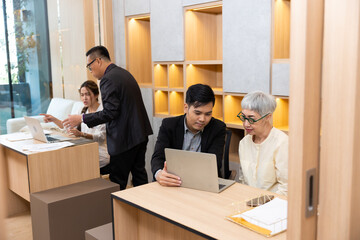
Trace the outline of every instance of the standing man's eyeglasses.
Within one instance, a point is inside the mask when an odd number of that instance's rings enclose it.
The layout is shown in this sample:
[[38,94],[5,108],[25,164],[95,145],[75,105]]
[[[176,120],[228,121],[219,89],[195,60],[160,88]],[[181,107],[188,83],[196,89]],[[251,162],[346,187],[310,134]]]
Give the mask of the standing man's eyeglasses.
[[[90,63],[86,65],[86,68],[88,68],[89,71],[92,71],[91,66],[95,62],[96,59],[98,59],[98,58],[93,59]],[[99,58],[100,59],[100,58]]]

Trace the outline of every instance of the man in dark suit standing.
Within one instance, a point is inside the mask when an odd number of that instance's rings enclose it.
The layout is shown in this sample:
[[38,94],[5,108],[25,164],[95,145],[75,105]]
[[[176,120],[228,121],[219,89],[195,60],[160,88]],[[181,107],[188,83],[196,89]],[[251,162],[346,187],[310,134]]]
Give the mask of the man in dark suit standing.
[[148,140],[148,136],[152,134],[152,130],[138,84],[132,75],[126,70],[111,63],[110,57],[106,48],[102,46],[97,46],[92,48],[86,53],[87,61],[87,67],[94,77],[100,80],[100,87],[102,99],[103,110],[95,113],[79,115],[71,115],[63,121],[65,126],[75,127],[83,122],[90,128],[100,124],[106,123],[107,144],[111,167],[110,174],[110,180],[119,184],[121,189],[125,189],[127,184],[129,172],[132,172],[132,181],[134,186],[145,184],[148,182],[145,166],[145,154]]
[[200,152],[211,153],[216,154],[218,169],[218,174],[220,177],[220,169],[222,164],[223,150],[225,141],[226,125],[221,121],[212,117],[212,112],[215,102],[215,98],[214,93],[208,85],[198,84],[189,87],[186,93],[186,102],[184,106],[185,115],[174,117],[164,119],[160,128],[151,163],[152,172],[155,180],[160,184],[164,186],[181,186],[181,179],[177,176],[167,172],[164,149],[169,148]]

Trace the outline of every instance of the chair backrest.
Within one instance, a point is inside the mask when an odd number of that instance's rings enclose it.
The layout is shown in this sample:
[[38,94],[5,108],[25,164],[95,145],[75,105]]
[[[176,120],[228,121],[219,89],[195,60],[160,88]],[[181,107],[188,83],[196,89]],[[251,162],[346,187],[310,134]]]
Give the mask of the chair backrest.
[[59,119],[62,120],[66,119],[71,112],[73,105],[75,101],[67,99],[57,98],[53,98],[51,101],[47,111],[47,114],[50,114]]
[[229,179],[230,175],[231,175],[231,171],[229,169],[229,155],[230,143],[232,134],[231,130],[226,130],[225,145],[224,151],[223,164],[223,175],[225,179]]

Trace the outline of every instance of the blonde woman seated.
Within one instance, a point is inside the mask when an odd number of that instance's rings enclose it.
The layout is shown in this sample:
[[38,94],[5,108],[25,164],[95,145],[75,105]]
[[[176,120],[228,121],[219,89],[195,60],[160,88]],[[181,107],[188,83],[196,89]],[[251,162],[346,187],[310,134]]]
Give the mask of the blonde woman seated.
[[[92,139],[99,143],[99,158],[100,174],[108,174],[110,171],[109,161],[110,163],[110,157],[107,151],[106,138],[106,128],[105,123],[91,128],[89,128],[86,124],[82,123],[77,127],[67,131],[77,137],[83,137],[88,139]],[[86,113],[90,113],[100,111],[103,109],[101,104],[98,102],[99,90],[97,84],[93,81],[89,80],[84,82],[79,89],[81,100],[84,104],[84,108],[82,109],[81,114]],[[40,114],[44,116],[44,122],[54,122],[58,127],[63,128],[62,121],[49,114]]]
[[241,102],[242,111],[237,115],[243,123],[246,135],[239,143],[239,153],[241,169],[239,178],[240,182],[255,187],[271,191],[283,195],[287,195],[288,175],[288,135],[272,126],[272,115],[276,108],[276,102],[274,96],[258,91],[247,94]]

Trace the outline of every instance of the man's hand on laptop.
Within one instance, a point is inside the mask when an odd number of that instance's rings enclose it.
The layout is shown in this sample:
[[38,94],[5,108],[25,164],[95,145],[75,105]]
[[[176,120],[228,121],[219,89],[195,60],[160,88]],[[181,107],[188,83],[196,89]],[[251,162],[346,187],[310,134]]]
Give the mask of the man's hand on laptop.
[[82,115],[69,115],[67,119],[66,119],[62,122],[65,128],[69,128],[69,129],[77,127],[82,121]]
[[170,186],[176,187],[174,186],[178,187],[181,185],[181,181],[180,177],[177,176],[169,173],[167,172],[166,161],[164,164],[164,168],[157,173],[156,175],[156,179],[159,184],[163,186],[167,186],[172,187]]

